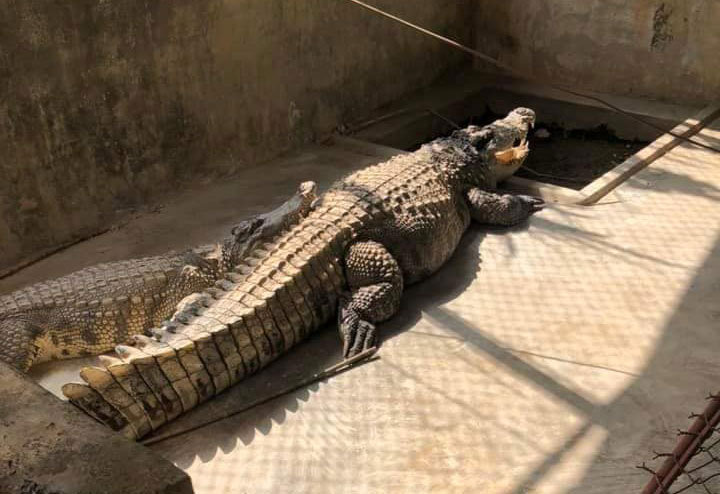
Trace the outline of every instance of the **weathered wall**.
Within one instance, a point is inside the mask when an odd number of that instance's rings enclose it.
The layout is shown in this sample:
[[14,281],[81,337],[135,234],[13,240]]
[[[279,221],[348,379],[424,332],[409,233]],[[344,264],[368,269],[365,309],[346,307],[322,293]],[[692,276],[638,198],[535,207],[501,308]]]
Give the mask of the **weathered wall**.
[[698,106],[718,97],[720,93],[720,2],[712,0],[494,0],[480,4],[476,10],[476,46],[524,73],[607,93],[645,97]]
[[[101,229],[121,211],[157,198],[187,180],[199,181],[258,163],[292,146],[329,131],[349,117],[357,118],[403,93],[426,84],[467,59],[436,42],[349,4],[333,0],[178,0],[171,2],[84,0],[4,0],[0,8],[0,271],[41,251]],[[471,0],[378,0],[374,3],[440,32],[469,42]]]

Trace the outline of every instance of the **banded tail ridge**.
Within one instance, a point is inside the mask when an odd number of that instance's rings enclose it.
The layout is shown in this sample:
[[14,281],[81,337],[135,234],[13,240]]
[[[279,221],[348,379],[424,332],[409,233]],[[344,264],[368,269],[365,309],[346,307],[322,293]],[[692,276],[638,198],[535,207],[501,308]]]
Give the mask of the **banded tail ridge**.
[[297,225],[256,249],[233,270],[161,327],[151,330],[152,337],[136,336],[134,346],[119,345],[116,349],[117,357],[103,358],[105,367],[84,368],[80,375],[85,384],[73,383],[64,385],[63,392],[70,401],[95,418],[130,438],[139,439],[261,369],[301,341],[336,314],[339,297],[345,288],[341,259],[351,231],[342,216],[335,222],[320,220],[312,213]]

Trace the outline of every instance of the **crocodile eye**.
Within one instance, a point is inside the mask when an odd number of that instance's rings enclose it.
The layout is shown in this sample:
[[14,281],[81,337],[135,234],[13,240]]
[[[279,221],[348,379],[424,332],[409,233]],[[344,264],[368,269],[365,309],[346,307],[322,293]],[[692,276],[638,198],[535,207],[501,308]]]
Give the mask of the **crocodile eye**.
[[250,228],[253,232],[265,224],[265,219],[263,218],[256,218],[253,222]]
[[231,234],[239,240],[247,237],[254,232],[261,226],[264,224],[264,219],[260,218],[255,218],[253,219],[244,221],[231,229]]
[[246,223],[242,223],[242,224],[236,226],[231,229],[231,235],[236,236],[240,234],[248,228]]

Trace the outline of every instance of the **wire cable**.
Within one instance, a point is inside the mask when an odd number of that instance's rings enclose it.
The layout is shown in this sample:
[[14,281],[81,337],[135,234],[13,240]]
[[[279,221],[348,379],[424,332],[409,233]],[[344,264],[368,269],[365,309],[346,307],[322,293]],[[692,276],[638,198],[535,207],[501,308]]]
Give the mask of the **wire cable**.
[[715,152],[720,153],[720,149],[692,139],[686,136],[672,132],[612,104],[599,97],[577,91],[556,83],[543,80],[537,77],[529,77],[506,64],[475,49],[468,47],[457,41],[434,32],[359,0],[346,0],[356,5],[441,41],[455,48],[470,54],[475,57],[487,62],[519,79],[534,82],[559,91],[596,102],[615,112],[623,115],[647,126],[699,147]]

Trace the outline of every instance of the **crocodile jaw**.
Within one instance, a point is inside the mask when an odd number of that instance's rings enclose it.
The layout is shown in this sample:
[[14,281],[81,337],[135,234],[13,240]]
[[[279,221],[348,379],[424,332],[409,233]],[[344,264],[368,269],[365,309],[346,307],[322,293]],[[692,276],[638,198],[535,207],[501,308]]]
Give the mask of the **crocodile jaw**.
[[491,171],[497,182],[502,182],[511,176],[521,167],[529,152],[529,147],[526,139],[523,139],[519,145],[502,151],[495,152],[494,156],[495,158],[494,163],[491,167]]
[[487,145],[486,150],[490,172],[494,183],[502,182],[511,176],[521,167],[529,152],[529,146],[527,140],[528,133],[535,125],[535,112],[527,108],[519,107],[509,113],[506,117],[487,126],[491,130],[492,139]]

